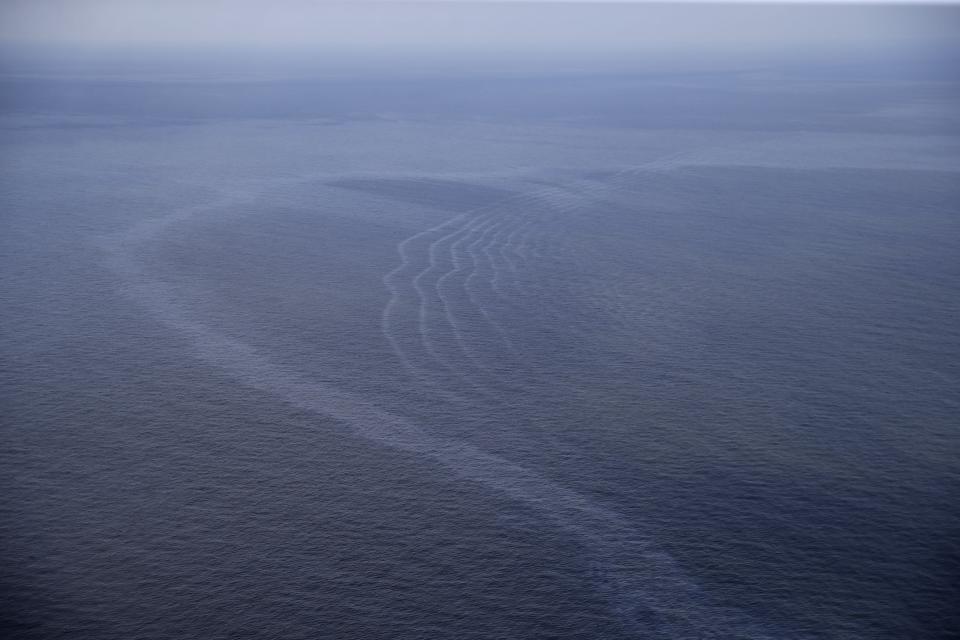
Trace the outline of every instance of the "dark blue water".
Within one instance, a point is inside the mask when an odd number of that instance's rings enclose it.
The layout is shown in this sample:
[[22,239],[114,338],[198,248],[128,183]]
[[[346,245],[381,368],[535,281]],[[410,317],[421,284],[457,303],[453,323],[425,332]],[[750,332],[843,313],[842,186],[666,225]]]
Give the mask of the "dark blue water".
[[762,74],[419,79],[417,86],[375,78],[248,85],[36,77],[7,79],[3,91],[0,274],[3,325],[2,574],[4,628],[15,638],[947,638],[958,632],[960,441],[960,192],[956,86],[951,82],[846,70],[862,83],[841,82],[822,69]]

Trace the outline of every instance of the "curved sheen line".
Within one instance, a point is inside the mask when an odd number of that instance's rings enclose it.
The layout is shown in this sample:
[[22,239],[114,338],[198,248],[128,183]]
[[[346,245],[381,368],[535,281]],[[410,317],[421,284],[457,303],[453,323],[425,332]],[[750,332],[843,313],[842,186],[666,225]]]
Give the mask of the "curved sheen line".
[[232,375],[240,383],[272,394],[294,406],[338,420],[359,436],[381,445],[424,456],[459,477],[513,497],[579,538],[592,553],[596,577],[629,633],[639,636],[655,630],[661,638],[722,638],[734,633],[759,640],[774,639],[754,624],[741,620],[737,613],[707,603],[702,593],[674,560],[632,524],[587,498],[515,463],[483,451],[471,445],[428,434],[404,418],[376,406],[361,396],[309,380],[273,361],[249,345],[202,322],[181,305],[168,285],[148,274],[138,259],[138,248],[174,223],[202,212],[218,210],[241,201],[233,197],[173,215],[160,222],[147,221],[102,243],[107,265],[121,280],[122,290],[157,319],[189,340],[201,360]]
[[[781,633],[772,633],[736,611],[714,605],[671,556],[661,549],[637,520],[629,521],[582,494],[570,490],[533,471],[469,444],[429,434],[403,417],[380,408],[362,396],[310,380],[268,358],[249,345],[204,323],[182,305],[174,291],[165,283],[149,274],[139,259],[140,249],[173,225],[203,213],[219,211],[254,199],[255,194],[242,194],[183,209],[160,220],[149,220],[101,239],[106,264],[119,279],[122,292],[141,305],[152,316],[187,339],[201,360],[228,373],[243,385],[268,392],[290,404],[338,420],[358,436],[387,447],[424,456],[457,476],[514,498],[577,537],[591,554],[591,562],[601,590],[621,619],[626,632],[636,637],[684,640],[740,637],[763,640],[786,637]],[[402,263],[383,278],[392,295],[383,312],[382,323],[385,333],[399,297],[397,278],[409,265],[408,249],[415,240],[462,222],[465,217],[459,216],[401,242],[397,249]]]

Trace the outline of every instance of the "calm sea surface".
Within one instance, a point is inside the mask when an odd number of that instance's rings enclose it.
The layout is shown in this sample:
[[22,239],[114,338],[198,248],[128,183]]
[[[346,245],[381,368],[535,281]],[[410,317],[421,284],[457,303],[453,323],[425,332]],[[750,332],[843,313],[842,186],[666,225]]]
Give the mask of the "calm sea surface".
[[16,77],[4,79],[0,192],[0,315],[2,319],[2,576],[4,626],[11,638],[664,638],[920,639],[957,637],[960,563],[960,396],[960,131],[955,84],[872,76],[860,84],[766,71],[758,74],[432,79],[409,81],[194,82]]

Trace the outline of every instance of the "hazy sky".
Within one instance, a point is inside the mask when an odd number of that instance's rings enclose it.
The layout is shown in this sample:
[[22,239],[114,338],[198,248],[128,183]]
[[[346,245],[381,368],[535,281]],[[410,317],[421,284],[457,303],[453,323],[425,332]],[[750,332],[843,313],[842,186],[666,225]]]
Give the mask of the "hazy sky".
[[748,51],[752,49],[778,49],[851,47],[858,48],[909,46],[957,38],[957,10],[932,15],[933,8],[836,6],[825,19],[823,7],[771,5],[720,6],[715,4],[563,3],[546,6],[542,0],[522,3],[496,2],[463,3],[456,0],[414,4],[390,0],[383,2],[327,2],[293,0],[7,0],[0,2],[0,39],[3,43],[95,47],[240,47],[282,49],[332,49],[427,52],[434,51],[594,51],[601,52],[693,50]]

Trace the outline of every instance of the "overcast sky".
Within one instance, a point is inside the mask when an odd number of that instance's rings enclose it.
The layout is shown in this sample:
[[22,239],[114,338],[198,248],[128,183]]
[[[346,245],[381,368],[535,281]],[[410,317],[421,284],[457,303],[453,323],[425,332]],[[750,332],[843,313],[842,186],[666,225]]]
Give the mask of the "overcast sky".
[[908,45],[955,38],[958,24],[956,8],[932,14],[928,8],[836,6],[825,19],[822,6],[742,5],[738,6],[585,2],[545,5],[543,0],[522,3],[484,2],[468,4],[454,0],[412,5],[394,0],[376,3],[351,1],[343,3],[290,0],[4,0],[0,2],[0,42],[95,47],[132,46],[169,47],[245,47],[283,49],[337,48],[378,51],[566,51],[591,50],[603,52],[635,51],[788,49],[801,47],[866,47]]

